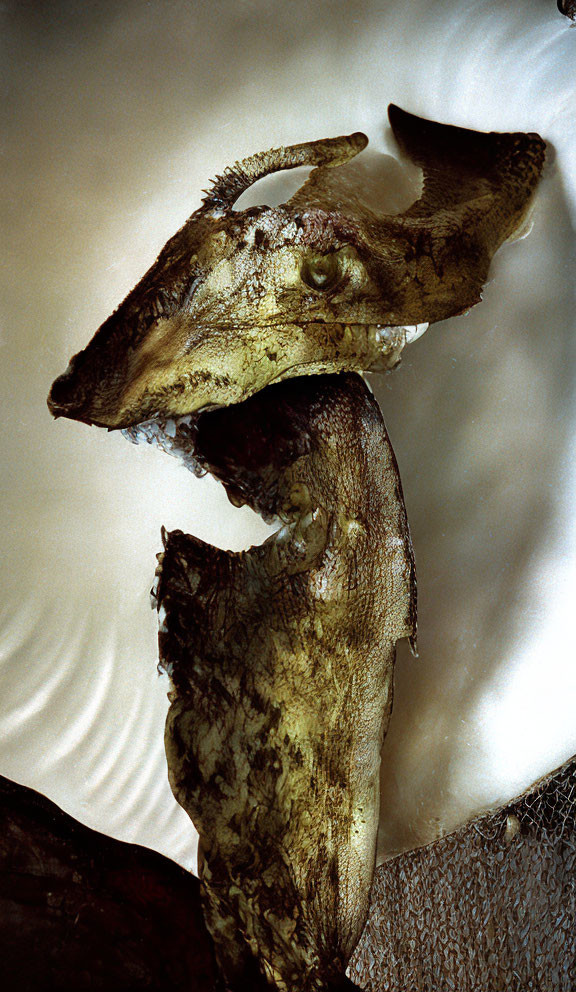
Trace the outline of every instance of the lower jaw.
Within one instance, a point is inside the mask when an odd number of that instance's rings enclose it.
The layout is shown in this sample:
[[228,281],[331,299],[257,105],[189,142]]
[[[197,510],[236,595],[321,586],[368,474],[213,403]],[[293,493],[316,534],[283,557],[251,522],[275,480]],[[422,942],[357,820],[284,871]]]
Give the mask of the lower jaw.
[[[159,443],[207,471],[222,451],[233,484],[239,478],[237,458],[251,479],[260,472],[267,483],[279,482],[281,500],[300,484],[297,526],[240,556],[224,552],[175,531],[168,537],[152,602],[159,608],[161,666],[170,676],[173,688],[165,738],[173,792],[207,841],[204,873],[206,918],[217,945],[220,934],[249,933],[233,950],[228,939],[220,942],[219,958],[241,963],[248,951],[260,962],[269,961],[272,986],[279,990],[298,988],[328,991],[343,971],[364,924],[374,863],[378,802],[378,759],[384,717],[389,717],[389,699],[382,694],[383,670],[391,671],[394,654],[390,630],[384,632],[377,595],[388,595],[393,605],[400,600],[398,573],[404,568],[393,540],[385,552],[392,557],[384,581],[379,574],[385,542],[398,530],[397,542],[408,544],[395,500],[402,500],[394,460],[375,400],[357,375],[291,379],[256,395],[236,409],[208,412],[131,429],[151,443]],[[244,444],[261,417],[267,422],[263,446]],[[402,637],[409,604],[407,583],[397,631]],[[305,507],[305,482],[313,509],[321,506],[324,523]],[[347,774],[356,753],[359,773],[352,781]],[[375,713],[366,724],[357,717],[372,705]],[[375,553],[379,567],[361,564]],[[210,422],[211,444],[202,430]]]

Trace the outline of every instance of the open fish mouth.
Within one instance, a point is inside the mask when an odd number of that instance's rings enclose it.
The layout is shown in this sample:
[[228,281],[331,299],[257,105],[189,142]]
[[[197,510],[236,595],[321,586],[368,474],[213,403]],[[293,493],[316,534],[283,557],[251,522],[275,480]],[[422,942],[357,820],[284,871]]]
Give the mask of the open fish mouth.
[[[48,402],[52,413],[120,430],[131,442],[155,444],[198,476],[208,472],[224,484],[229,499],[283,525],[262,544],[242,552],[225,551],[177,530],[163,536],[151,601],[159,616],[159,664],[172,680],[165,741],[171,791],[197,827],[202,843],[204,912],[222,974],[234,988],[253,987],[255,970],[277,989],[343,989],[345,969],[367,919],[378,833],[380,752],[390,717],[396,642],[416,639],[416,579],[414,559],[398,467],[377,402],[359,372],[389,372],[429,323],[465,313],[480,300],[493,254],[524,220],[544,163],[545,143],[535,134],[482,134],[416,118],[391,105],[389,118],[400,147],[423,172],[422,195],[402,214],[378,215],[338,170],[366,146],[362,133],[260,153],[226,170],[144,277],[55,384]],[[305,164],[317,169],[283,207],[233,212],[238,195],[264,175]]]
[[[272,383],[293,376],[340,372],[387,371],[397,364],[404,346],[414,342],[430,324],[464,313],[480,301],[493,255],[524,223],[545,162],[546,143],[536,134],[476,132],[419,118],[391,104],[388,118],[402,153],[423,172],[421,196],[402,213],[381,214],[366,196],[361,173],[345,168],[366,146],[368,138],[360,132],[258,153],[230,167],[216,179],[199,207],[164,247],[154,264],[53,385],[48,402],[52,414],[118,430],[147,425],[127,436],[154,440],[172,454],[184,448],[185,430],[169,421],[208,407],[238,403]],[[304,165],[314,167],[304,185],[283,205],[234,211],[239,195],[266,175]],[[194,459],[184,457],[194,472]]]
[[[121,429],[121,433],[126,439],[135,444],[146,443],[157,447],[171,456],[178,458],[182,465],[197,477],[203,477],[210,469],[201,459],[197,450],[196,442],[199,419],[208,415],[213,409],[222,409],[221,405],[215,404],[190,413],[174,416],[158,415]],[[399,363],[404,346],[413,343],[421,337],[429,327],[428,323],[396,326],[374,325],[369,329],[383,343],[387,343],[391,349],[398,354],[398,360],[393,367]],[[322,362],[300,367],[300,375],[321,374],[331,373],[331,369],[323,367]],[[272,385],[286,378],[286,370],[261,388]],[[252,394],[256,395],[261,389]]]

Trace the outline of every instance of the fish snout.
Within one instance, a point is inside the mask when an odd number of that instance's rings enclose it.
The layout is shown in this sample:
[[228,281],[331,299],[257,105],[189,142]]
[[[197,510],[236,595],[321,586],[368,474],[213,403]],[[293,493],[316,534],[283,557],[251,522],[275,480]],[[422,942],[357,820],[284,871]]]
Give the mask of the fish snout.
[[81,414],[86,409],[87,403],[86,391],[77,373],[78,363],[74,357],[66,371],[56,378],[51,387],[47,402],[50,412],[56,417],[64,416],[73,419],[82,419]]
[[119,423],[121,418],[122,382],[122,363],[118,363],[118,369],[106,366],[99,351],[90,346],[73,357],[64,373],[57,377],[51,387],[47,401],[48,408],[54,417],[64,417],[88,424],[112,428],[125,425]]

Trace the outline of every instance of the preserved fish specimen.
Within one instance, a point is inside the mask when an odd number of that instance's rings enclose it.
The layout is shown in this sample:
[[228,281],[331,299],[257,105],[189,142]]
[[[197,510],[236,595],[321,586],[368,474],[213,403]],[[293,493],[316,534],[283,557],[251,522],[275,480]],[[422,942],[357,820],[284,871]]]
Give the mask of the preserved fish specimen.
[[[428,324],[463,312],[479,301],[494,251],[520,227],[527,213],[544,162],[545,144],[537,135],[481,133],[426,121],[390,106],[389,117],[400,147],[424,171],[422,196],[399,216],[378,216],[347,181],[343,163],[365,148],[367,140],[361,133],[258,154],[229,169],[214,184],[202,206],[168,242],[151,269],[53,385],[48,405],[54,414],[114,429],[189,415],[207,407],[239,402],[269,384],[296,375],[346,370],[384,371],[397,364],[403,347]],[[245,189],[268,173],[307,164],[318,166],[300,190],[283,207],[233,211],[234,203]],[[169,438],[178,433],[171,424]]]
[[[464,312],[479,300],[493,254],[524,222],[544,162],[545,144],[536,134],[484,134],[425,121],[390,106],[389,117],[400,147],[423,171],[422,196],[399,216],[379,216],[348,181],[345,166],[367,141],[361,133],[259,154],[239,163],[216,180],[200,208],[168,243],[152,268],[53,386],[48,403],[52,412],[158,443],[195,471],[209,470],[223,480],[234,503],[247,502],[267,518],[279,518],[283,526],[271,540],[243,555],[229,555],[176,532],[168,538],[155,595],[159,608],[161,661],[175,683],[167,728],[167,751],[173,790],[200,828],[206,915],[224,975],[239,986],[257,980],[255,966],[280,990],[338,988],[366,917],[375,858],[379,754],[390,711],[394,644],[401,636],[415,637],[415,578],[410,542],[396,462],[375,402],[357,375],[331,376],[333,372],[386,371],[398,363],[403,348],[430,323]],[[302,188],[283,206],[233,211],[238,195],[265,174],[306,164],[317,167]]]

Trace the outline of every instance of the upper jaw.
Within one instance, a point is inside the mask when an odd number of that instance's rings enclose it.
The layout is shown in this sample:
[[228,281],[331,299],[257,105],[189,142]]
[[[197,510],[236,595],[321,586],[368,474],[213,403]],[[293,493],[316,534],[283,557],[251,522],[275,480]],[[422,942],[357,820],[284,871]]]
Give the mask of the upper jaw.
[[156,342],[135,349],[125,348],[122,354],[111,354],[97,346],[97,338],[79,355],[73,358],[66,372],[53,383],[47,405],[54,416],[62,416],[95,426],[125,430],[146,422],[180,418],[213,407],[228,406],[242,401],[272,383],[303,374],[321,374],[344,371],[385,371],[396,366],[406,345],[412,343],[426,330],[427,324],[402,325],[337,323],[319,321],[302,324],[288,323],[263,328],[258,326],[200,327],[185,332],[184,324],[172,327],[172,336],[159,329]]

